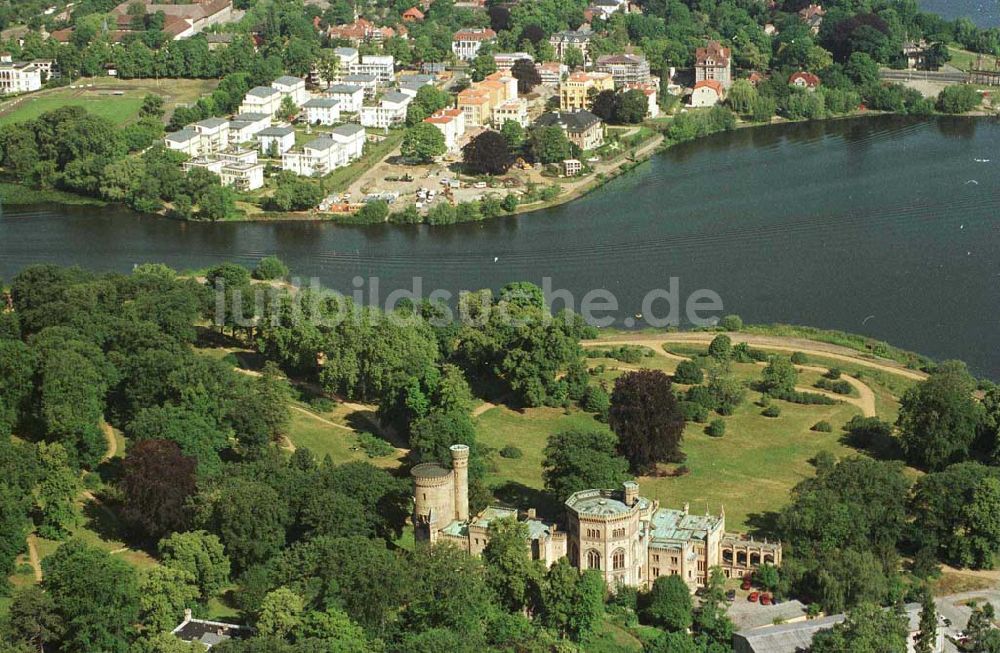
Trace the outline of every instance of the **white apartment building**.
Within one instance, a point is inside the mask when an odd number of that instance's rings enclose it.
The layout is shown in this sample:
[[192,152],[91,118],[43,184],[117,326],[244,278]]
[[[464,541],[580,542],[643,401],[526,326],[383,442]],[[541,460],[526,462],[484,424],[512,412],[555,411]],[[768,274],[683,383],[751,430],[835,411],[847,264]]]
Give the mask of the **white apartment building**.
[[239,191],[247,192],[263,187],[264,183],[264,165],[259,163],[229,163],[220,170],[220,178],[223,186],[230,186]]
[[297,107],[301,107],[310,97],[306,89],[304,79],[297,77],[285,75],[278,78],[270,85],[281,94],[282,101],[286,97],[290,97]]
[[229,125],[229,121],[219,118],[209,118],[187,126],[193,129],[202,137],[201,154],[214,153],[223,150],[229,145],[230,140]]
[[366,134],[364,128],[357,124],[345,124],[336,127],[327,135],[341,146],[343,156],[346,162],[351,162],[361,157],[366,139]]
[[334,54],[339,58],[341,71],[347,71],[350,67],[352,65],[359,63],[359,52],[357,48],[349,47],[338,47],[334,49]]
[[465,118],[463,110],[459,109],[444,109],[433,114],[423,121],[433,125],[442,132],[448,151],[453,152],[458,151],[461,137],[465,134]]
[[322,176],[327,174],[338,167],[338,152],[341,148],[339,144],[331,138],[324,136],[315,139],[307,143],[300,149],[290,150],[282,155],[282,169],[293,172],[301,176]]
[[262,113],[272,116],[279,111],[282,98],[281,92],[273,87],[259,86],[249,90],[239,108],[239,113]]
[[511,120],[518,123],[523,127],[527,127],[529,123],[528,108],[527,100],[523,98],[516,98],[518,99],[508,100],[494,108],[493,121],[495,126],[501,128],[506,121]]
[[186,127],[182,129],[165,135],[164,140],[165,147],[172,150],[181,152],[191,157],[198,157],[201,153],[201,144],[202,140],[201,135],[194,128]]
[[248,142],[254,140],[259,132],[270,127],[271,121],[271,115],[263,113],[243,113],[235,116],[229,123],[229,139],[231,144],[236,144]]
[[15,94],[36,91],[41,89],[43,68],[33,63],[2,62],[0,66],[0,94]]
[[364,91],[365,98],[374,98],[377,93],[378,84],[377,77],[373,74],[351,74],[344,77],[342,81],[345,85],[361,87]]
[[495,41],[497,36],[495,31],[489,28],[477,28],[473,29],[466,29],[460,30],[454,33],[452,43],[452,50],[456,57],[464,61],[469,61],[475,58],[484,43],[491,43]]
[[406,120],[407,108],[413,98],[403,93],[395,92],[388,92],[382,96],[377,106],[362,106],[360,113],[360,124],[365,127],[384,128],[401,124]]
[[420,88],[424,86],[433,85],[435,81],[434,75],[413,74],[401,76],[398,82],[398,91],[415,97]]
[[511,53],[496,53],[493,57],[498,71],[509,73],[515,62],[522,59],[526,59],[534,63],[534,58],[531,54],[524,52],[515,52]]
[[307,101],[303,106],[308,124],[333,125],[341,121],[340,112],[340,104],[338,100],[326,97],[324,98],[314,98]]
[[341,112],[357,113],[361,108],[363,104],[365,93],[365,89],[359,86],[353,86],[345,84],[337,84],[327,89],[325,93],[326,97],[338,101]]
[[293,128],[286,126],[272,127],[261,131],[258,135],[260,150],[263,154],[269,155],[275,147],[280,155],[291,149],[295,143],[295,132]]
[[350,75],[374,75],[378,84],[385,86],[391,86],[394,80],[394,57],[390,55],[363,55],[358,63],[351,64],[348,68]]

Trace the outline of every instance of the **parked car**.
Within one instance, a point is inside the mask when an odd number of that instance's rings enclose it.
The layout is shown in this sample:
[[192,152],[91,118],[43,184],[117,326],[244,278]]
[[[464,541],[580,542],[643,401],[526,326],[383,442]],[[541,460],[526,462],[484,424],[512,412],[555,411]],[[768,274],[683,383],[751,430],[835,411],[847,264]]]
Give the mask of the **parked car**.
[[759,594],[760,593],[755,591],[750,593],[748,597],[748,601],[753,602],[758,602]]
[[772,601],[771,594],[765,593],[760,596],[760,601],[761,605],[771,605]]
[[735,600],[736,596],[736,590],[730,590],[726,592],[726,599],[731,602]]
[[741,587],[744,591],[746,591],[750,590],[752,586],[751,581],[748,576],[747,578],[744,578]]

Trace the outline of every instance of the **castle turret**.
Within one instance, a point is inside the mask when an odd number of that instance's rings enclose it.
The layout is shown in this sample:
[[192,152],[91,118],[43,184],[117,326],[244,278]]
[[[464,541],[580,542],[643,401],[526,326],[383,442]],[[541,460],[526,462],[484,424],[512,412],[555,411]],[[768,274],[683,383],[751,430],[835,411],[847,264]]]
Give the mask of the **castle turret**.
[[628,481],[623,483],[624,493],[624,502],[626,506],[632,507],[637,502],[639,495],[639,484],[633,481]]
[[468,468],[469,446],[461,444],[455,444],[450,447],[452,458],[452,466],[454,474],[454,518],[461,521],[469,520],[468,483]]
[[454,519],[455,510],[454,497],[454,472],[436,463],[422,463],[412,468],[411,473],[415,481],[414,496],[414,513],[413,517],[416,540],[433,540],[438,530],[444,527]]

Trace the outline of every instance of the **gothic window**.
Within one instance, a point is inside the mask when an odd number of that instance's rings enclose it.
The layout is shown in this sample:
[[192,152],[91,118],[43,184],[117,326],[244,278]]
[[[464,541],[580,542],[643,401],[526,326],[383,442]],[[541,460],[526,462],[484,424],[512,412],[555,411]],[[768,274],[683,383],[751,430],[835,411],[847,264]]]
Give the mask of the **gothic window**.
[[588,568],[590,569],[601,570],[601,557],[598,551],[594,550],[589,550],[587,556],[588,564]]
[[625,552],[623,549],[619,549],[614,552],[612,557],[613,569],[618,570],[625,568]]

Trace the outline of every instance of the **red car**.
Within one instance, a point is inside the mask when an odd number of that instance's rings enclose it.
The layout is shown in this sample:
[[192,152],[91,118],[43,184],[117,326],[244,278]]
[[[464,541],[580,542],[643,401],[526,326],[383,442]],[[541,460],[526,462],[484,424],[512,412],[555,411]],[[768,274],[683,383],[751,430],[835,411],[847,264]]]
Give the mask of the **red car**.
[[760,601],[761,605],[771,605],[772,601],[771,594],[765,593],[760,596]]
[[748,597],[748,601],[753,602],[757,602],[759,597],[759,592],[754,591],[750,593]]
[[750,590],[752,585],[751,586],[751,581],[749,578],[745,578],[741,586],[744,591]]

